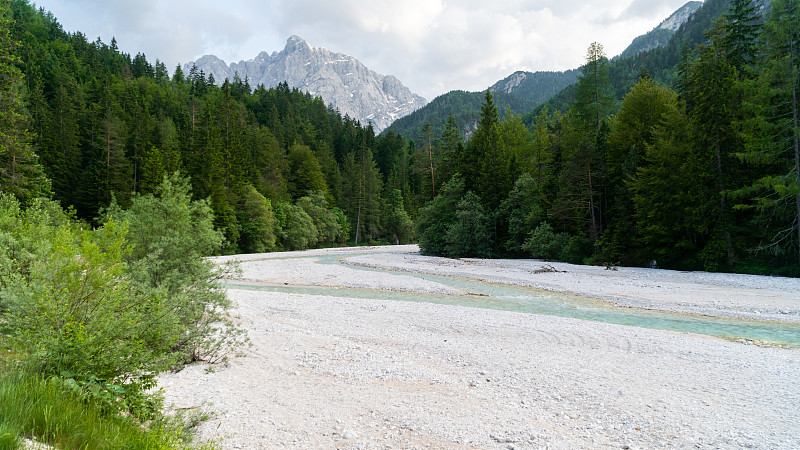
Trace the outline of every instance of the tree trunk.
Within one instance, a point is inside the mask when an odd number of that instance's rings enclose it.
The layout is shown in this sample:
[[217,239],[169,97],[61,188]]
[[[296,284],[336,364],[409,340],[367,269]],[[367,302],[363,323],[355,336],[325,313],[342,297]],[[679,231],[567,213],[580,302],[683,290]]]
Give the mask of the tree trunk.
[[435,193],[435,189],[434,170],[432,154],[432,148],[431,137],[429,133],[428,138],[428,144],[429,156],[430,168],[432,183],[432,198],[435,198],[436,194]]
[[363,163],[361,173],[359,179],[359,198],[357,218],[357,222],[355,240],[355,245],[357,246],[360,240],[361,226],[361,220],[362,204],[364,196],[364,176]]
[[592,180],[591,167],[588,163],[589,187],[589,201],[591,217],[592,225],[592,235],[594,242],[594,244],[596,247],[599,236],[596,219],[595,212],[593,189]]

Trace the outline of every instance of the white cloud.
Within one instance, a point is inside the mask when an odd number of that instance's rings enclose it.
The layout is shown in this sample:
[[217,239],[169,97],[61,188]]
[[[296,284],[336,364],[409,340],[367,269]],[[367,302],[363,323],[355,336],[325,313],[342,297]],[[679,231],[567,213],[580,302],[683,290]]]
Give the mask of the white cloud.
[[516,70],[563,70],[580,66],[590,42],[601,41],[610,57],[620,53],[633,38],[650,30],[683,4],[686,0],[610,0],[597,4],[574,0],[499,0],[492,2],[481,0],[375,0],[370,2],[347,0],[335,2],[315,0],[232,0],[223,3],[211,0],[142,0],[134,2],[127,0],[44,0],[38,5],[51,10],[67,31],[82,31],[91,41],[99,36],[107,43],[115,36],[122,50],[132,54],[145,53],[152,62],[157,58],[172,67],[206,54],[214,54],[228,62],[253,58],[261,51],[280,51],[291,34],[301,36],[313,45],[352,55],[379,73],[395,75],[413,91],[429,98],[454,89],[482,90]]

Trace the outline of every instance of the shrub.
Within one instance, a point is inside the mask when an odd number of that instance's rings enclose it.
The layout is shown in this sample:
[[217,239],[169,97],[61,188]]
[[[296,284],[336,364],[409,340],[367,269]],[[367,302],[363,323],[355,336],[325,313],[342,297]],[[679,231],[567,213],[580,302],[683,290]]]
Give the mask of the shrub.
[[244,332],[233,325],[227,310],[232,306],[217,281],[226,269],[216,269],[204,256],[214,254],[222,248],[223,235],[213,227],[213,212],[207,200],[192,201],[189,180],[176,174],[164,178],[155,195],[134,196],[130,209],[124,211],[113,204],[106,213],[106,221],[123,220],[131,227],[126,239],[132,248],[128,260],[131,282],[139,295],[157,299],[149,309],[148,342],[156,348],[167,347],[170,364],[179,364],[197,360],[218,361],[246,341]]
[[[14,346],[26,349],[21,362],[29,370],[48,376],[62,376],[72,379],[77,389],[92,386],[88,393],[111,405],[131,410],[134,403],[148,410],[157,408],[157,400],[144,392],[154,385],[154,372],[162,368],[164,348],[151,345],[149,341],[152,307],[157,299],[151,296],[137,295],[127,274],[128,267],[123,258],[130,251],[125,239],[127,226],[111,220],[95,232],[82,231],[56,217],[41,203],[36,203],[24,212],[6,198],[2,202],[2,232],[7,244],[0,273],[0,295],[4,304],[3,320],[10,331],[8,338]],[[13,223],[18,225],[12,230],[5,227]]]
[[276,217],[280,226],[280,233],[281,241],[285,249],[290,250],[302,250],[310,248],[316,244],[318,240],[318,232],[313,220],[305,211],[302,207],[288,203],[278,203],[276,210]]
[[469,190],[461,199],[457,205],[455,221],[449,227],[445,236],[447,243],[447,255],[451,257],[473,257],[486,258],[491,257],[492,245],[492,236],[488,226],[488,218],[478,196]]
[[[523,250],[528,251],[533,258],[552,260],[559,259],[563,251],[570,243],[570,236],[566,233],[555,233],[551,225],[544,221],[534,230],[530,234],[528,238],[522,246]],[[574,250],[570,247],[570,251]]]
[[276,239],[275,232],[275,219],[271,205],[270,200],[266,198],[250,185],[245,185],[238,214],[238,221],[241,227],[239,246],[244,251],[250,253],[260,253],[274,249]]

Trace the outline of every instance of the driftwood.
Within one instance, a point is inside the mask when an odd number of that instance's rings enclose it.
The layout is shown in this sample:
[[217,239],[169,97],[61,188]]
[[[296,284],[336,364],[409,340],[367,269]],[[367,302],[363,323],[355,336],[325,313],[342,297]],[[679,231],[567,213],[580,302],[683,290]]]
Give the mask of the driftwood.
[[548,264],[543,266],[539,269],[534,270],[533,272],[534,274],[547,273],[566,273],[566,271],[562,271],[558,270],[554,267],[553,266]]

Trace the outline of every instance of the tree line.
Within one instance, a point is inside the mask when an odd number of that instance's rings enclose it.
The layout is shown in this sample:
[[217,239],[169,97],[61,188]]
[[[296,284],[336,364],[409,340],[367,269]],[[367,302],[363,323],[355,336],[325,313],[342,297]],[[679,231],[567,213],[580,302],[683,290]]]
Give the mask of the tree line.
[[[612,68],[600,44],[592,44],[564,111],[541,109],[525,117],[497,109],[492,92],[486,92],[475,129],[466,138],[452,114],[441,129],[427,125],[413,141],[389,131],[381,135],[330,108],[319,99],[282,84],[274,88],[252,87],[238,76],[220,83],[198,70],[168,72],[163,63],[120,52],[116,43],[90,42],[80,33],[67,34],[50,14],[17,0],[13,1],[11,33],[23,81],[18,90],[22,108],[10,128],[22,130],[27,119],[32,133],[17,140],[33,156],[3,157],[3,169],[24,173],[22,161],[38,158],[48,186],[38,185],[65,207],[73,207],[77,217],[94,224],[112,201],[126,208],[138,196],[152,193],[165,175],[178,172],[189,179],[194,199],[208,199],[214,215],[214,226],[226,236],[221,252],[255,252],[332,245],[419,241],[425,252],[451,256],[534,257],[588,263],[646,265],[655,259],[660,267],[797,274],[800,258],[797,145],[798,36],[797,1],[774,1],[765,17],[751,1],[733,0],[706,32],[702,43],[685,49],[671,87],[657,81],[641,66],[638,81],[619,99]],[[645,62],[659,50],[640,56]]]
[[490,91],[486,92],[478,126],[465,146],[454,145],[444,134],[433,156],[442,171],[431,176],[442,184],[434,201],[421,210],[416,223],[420,244],[425,253],[452,256],[522,256],[599,264],[647,265],[655,260],[660,267],[699,270],[723,270],[800,275],[800,155],[798,113],[800,26],[800,1],[775,0],[764,18],[751,0],[730,0],[727,12],[719,16],[705,34],[705,42],[684,50],[673,88],[655,81],[642,67],[638,81],[618,102],[609,73],[609,63],[600,44],[592,43],[566,112],[540,110],[527,128],[519,117],[509,113],[501,122]]
[[24,82],[18,87],[26,126],[20,122],[15,128],[29,130],[27,145],[36,152],[54,200],[76,212],[77,217],[96,224],[99,212],[114,201],[126,208],[136,196],[152,193],[165,175],[178,172],[190,179],[194,198],[208,198],[215,216],[214,225],[225,234],[224,252],[256,252],[283,249],[292,250],[329,245],[407,242],[411,239],[410,203],[419,203],[414,186],[417,176],[408,170],[412,163],[407,142],[394,136],[375,136],[373,130],[325,105],[323,101],[282,83],[276,87],[250,86],[248,79],[216,80],[193,67],[187,74],[178,66],[171,74],[162,62],[150,63],[143,54],[132,56],[120,51],[116,42],[88,41],[82,33],[65,33],[51,13],[31,7],[26,0],[15,0],[9,5],[12,21],[10,37]]

